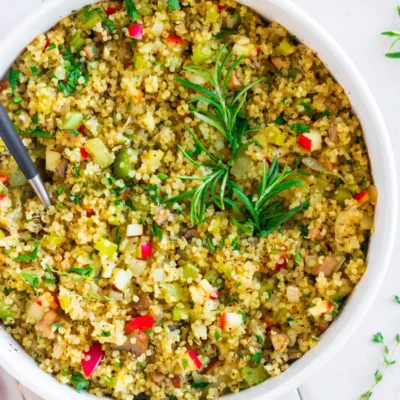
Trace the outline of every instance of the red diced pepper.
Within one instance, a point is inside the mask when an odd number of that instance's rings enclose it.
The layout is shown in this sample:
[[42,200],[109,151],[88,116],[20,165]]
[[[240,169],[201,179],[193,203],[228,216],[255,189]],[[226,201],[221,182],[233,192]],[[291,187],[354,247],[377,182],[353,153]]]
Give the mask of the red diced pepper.
[[304,135],[300,135],[298,142],[299,146],[300,146],[306,150],[311,152],[312,144],[312,140],[308,137]]
[[130,198],[129,194],[125,191],[124,191],[121,196],[121,200],[126,200]]
[[87,160],[88,158],[88,154],[86,150],[84,150],[86,149],[82,147],[80,150],[81,158],[83,160]]
[[369,195],[367,191],[362,191],[354,196],[354,199],[358,201],[358,202],[362,204],[369,200]]
[[193,350],[189,350],[187,354],[188,354],[191,359],[192,359],[194,363],[197,368],[197,369],[201,368],[202,364],[197,355]]
[[84,353],[84,357],[81,362],[83,371],[85,376],[88,377],[92,374],[97,367],[104,355],[104,353],[102,349],[101,344],[97,342],[94,342],[91,346],[89,350],[89,351]]
[[82,125],[78,128],[78,132],[82,134],[82,135],[86,135],[86,131],[84,125]]
[[45,52],[50,44],[51,42],[48,38],[45,43],[45,45],[43,49],[43,52]]
[[94,214],[94,210],[88,206],[84,205],[83,207],[82,205],[82,209],[89,215],[90,215]]
[[185,40],[183,38],[176,36],[171,35],[166,38],[166,39],[169,43],[178,44],[180,45],[185,44]]
[[112,6],[109,7],[105,9],[105,14],[106,12],[107,16],[114,14],[119,9],[116,7],[110,7]]
[[224,5],[218,4],[217,7],[219,12],[220,12],[227,7]]
[[125,326],[125,331],[128,335],[129,334],[135,331],[135,330],[146,331],[154,327],[154,316],[148,316],[141,316],[132,318],[130,322]]
[[7,175],[1,174],[0,175],[0,182],[4,184],[8,184],[9,182],[9,177]]
[[4,200],[6,198],[6,194],[2,194],[1,196],[0,194],[0,201]]
[[275,267],[275,271],[278,272],[284,268],[287,264],[287,257],[285,253],[283,251],[280,255],[280,257]]

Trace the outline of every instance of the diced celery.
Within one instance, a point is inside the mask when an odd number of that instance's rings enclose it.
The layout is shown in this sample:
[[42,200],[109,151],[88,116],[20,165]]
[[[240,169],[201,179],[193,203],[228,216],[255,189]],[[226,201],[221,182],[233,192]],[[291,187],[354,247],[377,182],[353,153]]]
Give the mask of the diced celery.
[[245,367],[240,370],[242,379],[246,382],[248,386],[253,386],[259,384],[267,379],[268,379],[269,375],[262,364],[260,364],[255,368]]
[[134,58],[134,64],[136,69],[141,70],[146,70],[148,66],[148,62],[143,55],[138,54],[140,53],[135,53]]
[[19,168],[11,175],[10,180],[10,187],[17,187],[26,184],[27,180],[25,176]]
[[129,153],[133,151],[128,149],[124,149],[119,151],[116,155],[113,165],[113,170],[115,178],[119,179],[123,179],[125,180],[130,178],[130,172],[135,169],[135,163],[132,161]]
[[83,14],[82,21],[82,25],[84,29],[92,29],[98,23],[103,21],[106,17],[103,9],[101,8],[96,8],[89,11],[84,12]]
[[279,45],[276,49],[277,54],[281,56],[287,56],[295,52],[296,48],[296,47],[291,45],[289,42],[284,39]]
[[113,257],[113,256],[117,251],[118,247],[117,244],[113,243],[108,240],[104,238],[99,238],[95,243],[95,244],[94,248],[99,251],[100,256],[105,256],[109,258]]
[[214,23],[218,21],[219,13],[219,11],[217,5],[213,5],[207,9],[206,16],[206,21],[210,23]]
[[195,279],[199,273],[199,269],[194,265],[190,263],[188,263],[184,266],[183,271],[183,277],[186,279]]
[[71,112],[70,111],[62,121],[62,123],[58,125],[59,128],[63,130],[73,130],[77,129],[81,126],[83,121],[83,117],[82,113],[74,111]]
[[48,150],[47,152],[46,150],[46,170],[52,171],[52,172],[56,171],[57,167],[60,165],[61,161],[62,158],[60,153],[52,150]]
[[270,283],[268,281],[264,281],[260,283],[260,287],[258,291],[261,298],[268,299],[269,299],[270,296],[274,288],[274,286]]
[[63,238],[58,236],[49,235],[45,235],[41,241],[42,245],[47,246],[45,245],[52,246],[58,246],[62,244],[63,240]]
[[353,197],[352,193],[348,189],[341,187],[342,188],[338,188],[335,192],[333,198],[338,204],[343,205],[345,204],[345,200],[353,198]]
[[36,157],[38,159],[44,159],[46,158],[45,153],[46,155],[46,147],[44,146],[40,146],[36,148],[32,151],[34,157]]
[[181,287],[178,283],[174,282],[175,283],[168,284],[165,286],[163,290],[165,299],[167,303],[176,303],[184,299],[184,296],[183,291]]
[[213,57],[213,53],[212,49],[208,43],[206,43],[196,47],[193,52],[192,59],[195,64],[200,64],[204,63],[208,61]]
[[237,178],[241,178],[245,174],[251,163],[251,160],[249,156],[248,156],[243,152],[237,157],[231,169],[231,174]]
[[204,279],[208,280],[212,286],[219,290],[223,287],[224,283],[223,279],[222,279],[220,274],[214,270],[208,270],[204,276]]
[[71,297],[65,294],[59,297],[60,305],[61,309],[65,311],[71,303]]
[[188,307],[180,308],[182,307],[175,306],[172,312],[172,317],[174,321],[187,320],[189,319],[190,308]]
[[296,77],[302,72],[299,69],[290,67],[288,70],[288,77],[294,79],[298,78]]
[[4,321],[12,316],[12,313],[7,307],[1,299],[0,302],[0,319]]
[[95,163],[99,164],[103,169],[109,166],[115,161],[112,154],[101,140],[96,138],[88,140],[85,144],[85,148],[87,152],[91,155]]
[[259,140],[260,144],[264,146],[265,146],[265,142],[274,144],[278,146],[282,146],[285,142],[286,136],[278,126],[274,125],[270,125],[260,131],[256,136],[256,140],[257,140],[262,137],[264,137],[265,138],[261,141]]
[[84,40],[81,36],[81,31],[79,30],[77,30],[73,35],[71,38],[71,49],[72,53],[77,53],[82,48],[84,44]]

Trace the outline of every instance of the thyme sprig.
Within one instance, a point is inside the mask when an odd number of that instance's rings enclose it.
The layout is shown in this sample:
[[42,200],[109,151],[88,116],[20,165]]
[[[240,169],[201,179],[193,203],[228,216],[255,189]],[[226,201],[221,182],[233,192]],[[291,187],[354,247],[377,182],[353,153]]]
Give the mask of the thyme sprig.
[[[245,221],[245,225],[240,226],[244,232],[249,233],[249,225],[259,232],[262,237],[265,237],[299,212],[309,207],[309,201],[304,202],[298,206],[287,211],[283,211],[281,202],[277,201],[276,197],[283,192],[289,189],[300,186],[304,183],[303,180],[295,179],[287,179],[295,172],[288,169],[286,163],[281,172],[276,156],[267,171],[267,163],[263,161],[263,177],[258,189],[257,194],[253,196],[246,196],[241,187],[234,182],[228,180],[228,184],[232,187],[235,196],[244,206],[247,211],[249,218],[246,215],[234,200],[226,198],[223,200],[230,205],[242,216]],[[239,226],[236,220],[235,225]]]
[[374,382],[371,386],[368,391],[361,395],[360,399],[368,399],[372,398],[373,390],[375,387],[382,379],[388,368],[392,365],[396,363],[394,357],[400,342],[400,336],[398,333],[396,336],[396,343],[392,351],[389,356],[389,349],[387,345],[384,340],[384,338],[382,334],[378,332],[377,334],[373,335],[373,342],[382,344],[384,348],[384,364],[382,370],[376,370],[374,374]]
[[[228,83],[234,71],[241,63],[245,56],[240,57],[228,67],[231,60],[233,52],[227,50],[228,44],[220,50],[217,56],[214,68],[209,70],[206,66],[196,65],[185,66],[184,69],[202,78],[211,85],[212,90],[184,79],[179,78],[175,78],[175,81],[183,85],[200,93],[200,95],[193,98],[189,101],[193,114],[200,120],[212,126],[224,136],[232,153],[228,164],[232,165],[238,154],[243,151],[252,144],[259,144],[254,139],[242,144],[246,135],[257,131],[257,129],[251,129],[248,123],[244,117],[243,107],[247,98],[247,94],[250,89],[264,80],[266,78],[260,78],[252,82],[236,93],[228,91]],[[205,102],[208,106],[208,110],[194,106],[195,103],[200,101]]]

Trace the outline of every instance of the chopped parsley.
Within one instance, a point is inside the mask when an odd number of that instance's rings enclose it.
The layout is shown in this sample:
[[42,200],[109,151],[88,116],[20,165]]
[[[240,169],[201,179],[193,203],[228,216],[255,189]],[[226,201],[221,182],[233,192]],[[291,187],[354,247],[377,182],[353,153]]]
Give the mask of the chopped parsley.
[[30,285],[33,287],[37,287],[38,286],[40,282],[38,277],[37,275],[23,272],[22,271],[21,275],[24,280]]
[[21,135],[31,135],[37,138],[48,139],[54,139],[56,138],[55,135],[52,135],[43,131],[37,126],[34,127],[34,128],[24,131],[17,129],[17,132]]
[[310,130],[308,125],[303,123],[297,123],[293,124],[290,124],[289,126],[292,131],[294,131],[302,133],[308,133]]
[[329,117],[331,114],[330,110],[327,109],[322,112],[322,117]]
[[259,335],[257,335],[256,338],[258,343],[262,345],[264,344],[264,340],[263,336]]
[[138,12],[133,0],[125,0],[125,5],[128,16],[131,17],[134,22],[138,19]]
[[209,384],[208,382],[195,381],[192,383],[192,387],[196,389],[202,389],[206,388]]
[[151,225],[150,229],[152,237],[158,237],[160,240],[161,241],[163,237],[164,233],[163,229],[159,226],[155,224],[153,225]]
[[182,359],[182,366],[184,370],[186,370],[188,366],[188,360],[186,359]]
[[14,261],[32,261],[36,259],[39,247],[38,241],[34,240],[34,249],[31,253],[23,254],[25,255],[20,255],[14,258]]
[[286,122],[283,116],[283,113],[281,113],[275,121],[275,124],[278,125],[284,125]]
[[20,72],[16,70],[10,70],[8,79],[9,79],[10,86],[13,93],[17,90],[16,89],[17,84],[20,74]]
[[216,341],[218,341],[219,340],[221,336],[219,332],[217,331],[215,331],[214,336]]
[[262,354],[261,352],[257,352],[257,353],[252,354],[251,359],[254,364],[258,365],[260,363]]
[[100,336],[103,337],[109,337],[111,336],[111,332],[109,331],[102,331]]
[[215,35],[215,38],[218,40],[224,40],[225,36],[229,35],[233,35],[237,34],[237,30],[232,28],[224,28],[220,30],[218,34]]
[[302,263],[303,261],[303,260],[301,256],[299,251],[296,251],[295,256],[295,261],[298,263]]
[[175,11],[180,9],[181,7],[179,0],[168,0],[168,11],[170,12]]
[[92,276],[94,272],[94,267],[92,266],[87,267],[89,268],[81,268],[73,267],[69,269],[70,274],[71,273],[74,273],[81,276],[91,277]]
[[81,373],[72,373],[72,376],[70,381],[71,383],[75,388],[75,389],[78,393],[89,386],[89,382],[85,379]]
[[34,76],[37,74],[38,70],[39,70],[37,66],[31,66],[30,69],[33,77]]

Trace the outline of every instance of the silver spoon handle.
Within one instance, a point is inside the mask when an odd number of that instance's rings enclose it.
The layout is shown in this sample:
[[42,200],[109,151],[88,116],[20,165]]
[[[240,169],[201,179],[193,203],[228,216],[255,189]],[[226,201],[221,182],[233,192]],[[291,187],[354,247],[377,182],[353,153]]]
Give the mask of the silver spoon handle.
[[51,203],[48,193],[45,188],[42,180],[41,179],[39,174],[38,174],[33,178],[28,180],[29,183],[43,204],[48,207],[52,204]]

